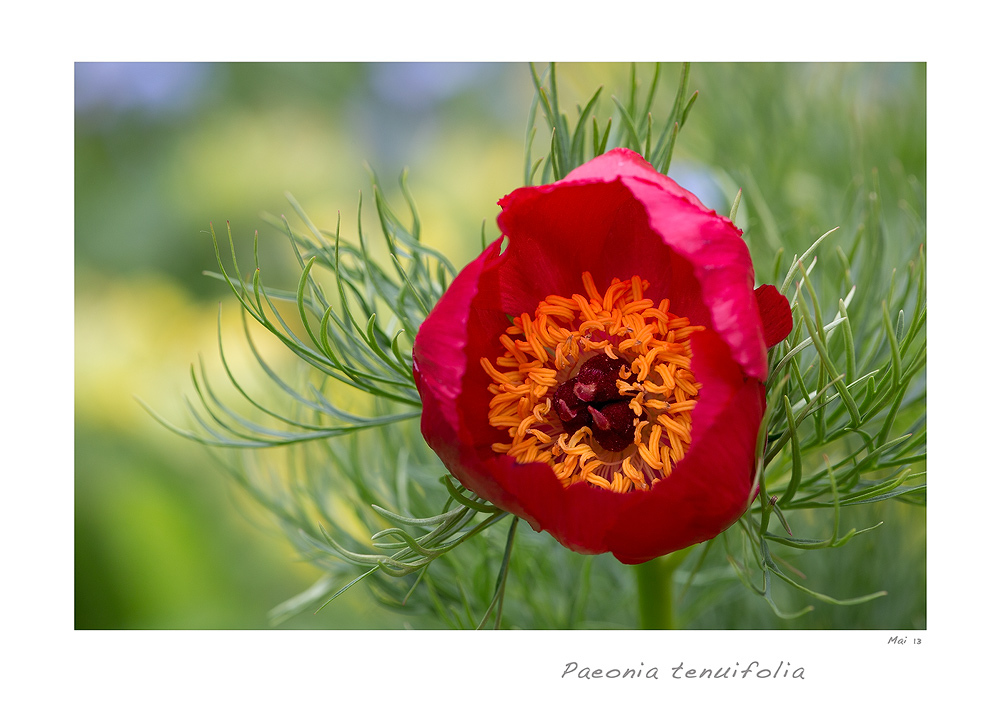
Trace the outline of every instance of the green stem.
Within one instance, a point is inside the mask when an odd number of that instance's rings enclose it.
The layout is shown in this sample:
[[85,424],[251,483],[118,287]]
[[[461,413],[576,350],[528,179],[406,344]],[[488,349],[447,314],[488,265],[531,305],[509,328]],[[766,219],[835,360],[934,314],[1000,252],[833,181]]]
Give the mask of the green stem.
[[676,620],[674,598],[674,573],[692,548],[688,548],[671,554],[648,561],[635,567],[638,589],[639,629],[676,629]]

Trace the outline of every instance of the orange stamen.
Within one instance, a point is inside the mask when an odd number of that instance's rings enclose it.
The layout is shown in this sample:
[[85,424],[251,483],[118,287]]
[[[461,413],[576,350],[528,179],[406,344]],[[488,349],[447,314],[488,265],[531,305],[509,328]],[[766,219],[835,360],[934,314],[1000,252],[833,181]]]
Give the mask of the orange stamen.
[[[596,487],[620,493],[647,489],[669,476],[690,446],[692,417],[701,387],[691,370],[690,336],[705,327],[690,325],[688,318],[670,313],[667,298],[657,304],[643,296],[650,284],[636,275],[626,282],[615,278],[602,294],[590,273],[586,271],[581,278],[583,292],[568,297],[549,295],[536,306],[534,319],[527,312],[513,318],[512,324],[498,340],[503,353],[493,361],[483,357],[480,364],[490,379],[488,421],[512,442],[494,442],[492,451],[514,457],[519,463],[540,462],[550,465],[564,487],[584,481]],[[624,362],[618,374],[609,376],[635,416],[623,437],[633,441],[618,453],[602,448],[589,424],[568,434],[554,407],[554,391],[575,376],[581,365],[600,353]],[[621,443],[602,443],[617,448]]]

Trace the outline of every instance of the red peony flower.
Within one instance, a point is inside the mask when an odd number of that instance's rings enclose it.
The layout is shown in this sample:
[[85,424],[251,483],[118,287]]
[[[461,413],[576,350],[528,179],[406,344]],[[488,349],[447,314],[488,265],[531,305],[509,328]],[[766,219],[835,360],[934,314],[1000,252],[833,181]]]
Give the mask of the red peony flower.
[[504,250],[501,236],[460,273],[420,328],[413,349],[415,380],[423,402],[421,429],[426,440],[456,478],[469,489],[581,554],[611,551],[623,563],[636,564],[711,538],[733,524],[753,500],[756,442],[765,405],[766,349],[788,335],[792,320],[787,300],[771,285],[753,289],[753,267],[740,230],[629,150],[615,149],[583,165],[553,185],[521,188],[502,199],[498,225],[509,242]]

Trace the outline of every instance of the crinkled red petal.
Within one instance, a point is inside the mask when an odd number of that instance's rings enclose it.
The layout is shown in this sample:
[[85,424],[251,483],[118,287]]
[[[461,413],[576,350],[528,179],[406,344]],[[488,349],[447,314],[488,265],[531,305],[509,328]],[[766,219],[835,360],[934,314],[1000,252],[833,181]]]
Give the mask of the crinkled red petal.
[[764,284],[754,290],[755,297],[767,347],[775,346],[789,335],[793,326],[792,316],[788,299],[777,290],[776,286]]
[[634,151],[616,149],[574,170],[562,181],[552,185],[519,189],[502,199],[498,225],[510,239],[510,260],[501,270],[501,287],[508,313],[531,312],[546,295],[581,293],[580,275],[589,269],[600,289],[616,278],[627,280],[637,273],[652,284],[646,296],[656,301],[670,297],[672,312],[690,317],[692,323],[710,326],[722,336],[746,374],[764,381],[767,373],[766,348],[753,291],[753,267],[740,231],[729,220],[708,210],[690,193],[657,172]]

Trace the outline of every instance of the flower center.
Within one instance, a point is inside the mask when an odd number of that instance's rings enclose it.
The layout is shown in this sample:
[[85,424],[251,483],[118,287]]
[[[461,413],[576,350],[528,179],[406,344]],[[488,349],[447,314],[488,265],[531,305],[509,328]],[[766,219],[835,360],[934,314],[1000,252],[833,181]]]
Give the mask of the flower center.
[[513,325],[498,339],[506,352],[493,362],[483,357],[480,363],[491,379],[490,425],[506,431],[512,442],[494,442],[493,451],[513,456],[520,463],[543,462],[551,466],[564,487],[582,481],[617,492],[647,489],[668,476],[691,444],[691,417],[700,387],[691,371],[690,336],[705,327],[690,325],[689,319],[671,314],[667,298],[656,306],[642,295],[650,284],[636,275],[629,281],[614,280],[604,294],[599,293],[589,271],[581,279],[587,295],[549,296],[537,305],[534,320],[526,313],[512,320]]
[[623,396],[616,385],[623,367],[628,370],[624,360],[611,358],[605,354],[599,354],[585,361],[576,375],[561,383],[553,395],[553,405],[566,433],[571,435],[584,426],[591,428],[593,436],[600,446],[612,452],[624,450],[633,440],[634,429],[632,412],[629,406],[631,396]]

